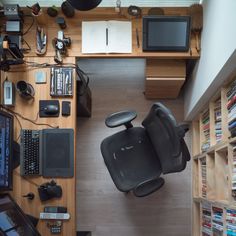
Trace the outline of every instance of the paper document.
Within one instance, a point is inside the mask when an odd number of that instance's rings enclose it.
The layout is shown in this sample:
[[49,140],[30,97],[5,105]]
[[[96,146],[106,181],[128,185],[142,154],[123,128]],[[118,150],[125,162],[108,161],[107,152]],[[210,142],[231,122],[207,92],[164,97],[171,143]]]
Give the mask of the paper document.
[[82,24],[82,53],[132,53],[132,26],[131,22],[127,21],[83,21]]

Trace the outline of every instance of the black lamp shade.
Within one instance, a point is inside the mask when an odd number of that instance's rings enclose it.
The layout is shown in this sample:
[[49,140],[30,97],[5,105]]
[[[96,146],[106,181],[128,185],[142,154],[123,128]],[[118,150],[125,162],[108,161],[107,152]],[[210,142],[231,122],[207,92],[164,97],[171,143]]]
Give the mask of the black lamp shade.
[[102,0],[67,0],[71,5],[72,6],[76,9],[78,10],[85,11],[90,10],[98,6]]

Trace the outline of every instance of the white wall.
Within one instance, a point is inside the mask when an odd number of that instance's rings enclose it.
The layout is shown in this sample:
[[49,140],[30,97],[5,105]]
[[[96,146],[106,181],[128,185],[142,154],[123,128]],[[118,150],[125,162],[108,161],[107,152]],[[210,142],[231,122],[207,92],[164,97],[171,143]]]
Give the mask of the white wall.
[[188,83],[186,87],[184,100],[185,100],[185,117],[188,121],[193,118],[205,104],[224,80],[229,76],[236,65],[236,29],[235,24],[236,20],[236,16],[235,12],[236,8],[236,0],[203,0],[203,6],[204,12],[202,37],[201,44],[202,50],[200,59],[195,68],[192,78]]
[[[123,6],[135,5],[140,6],[188,6],[194,3],[199,2],[199,0],[121,0],[122,7]],[[39,1],[33,0],[2,0],[3,3],[17,3],[21,6],[32,5],[37,2],[42,6],[51,6],[53,5],[60,6],[61,4],[64,0],[37,0]],[[104,7],[115,6],[116,2],[116,0],[103,0],[101,4],[98,6]]]

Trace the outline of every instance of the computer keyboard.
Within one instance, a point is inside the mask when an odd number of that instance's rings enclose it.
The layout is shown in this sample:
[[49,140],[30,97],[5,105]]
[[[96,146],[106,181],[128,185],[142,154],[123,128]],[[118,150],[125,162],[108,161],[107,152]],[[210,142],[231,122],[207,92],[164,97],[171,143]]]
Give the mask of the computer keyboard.
[[41,174],[40,167],[41,166],[40,161],[40,155],[39,151],[40,143],[40,131],[38,130],[27,130],[23,129],[25,130],[21,130],[21,152],[20,159],[21,171],[21,175],[37,175]]

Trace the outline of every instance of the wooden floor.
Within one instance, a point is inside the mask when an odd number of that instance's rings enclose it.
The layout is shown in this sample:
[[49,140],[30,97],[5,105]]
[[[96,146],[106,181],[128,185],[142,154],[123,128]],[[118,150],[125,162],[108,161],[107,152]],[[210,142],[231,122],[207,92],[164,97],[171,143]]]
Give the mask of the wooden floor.
[[[184,172],[176,174],[172,174],[164,176],[166,184],[159,191],[145,198],[136,198],[130,194],[126,196],[117,190],[114,185],[104,164],[100,151],[100,144],[103,139],[120,129],[110,129],[105,126],[104,121],[107,114],[128,108],[133,108],[139,113],[133,125],[139,125],[149,110],[153,101],[146,100],[143,94],[144,87],[142,67],[144,66],[142,60],[130,65],[125,62],[112,64],[107,61],[104,68],[104,60],[97,63],[85,62],[83,69],[88,69],[92,73],[90,85],[93,95],[93,109],[92,118],[79,118],[77,130],[77,221],[77,230],[82,231],[92,231],[92,236],[190,236],[191,214],[190,210],[191,200],[191,183],[190,163]],[[162,102],[171,109],[178,121],[183,121],[183,100],[180,98],[176,100],[166,100]],[[130,72],[127,75],[127,66]],[[119,73],[119,77],[115,75]],[[100,72],[96,69],[99,68]]]

